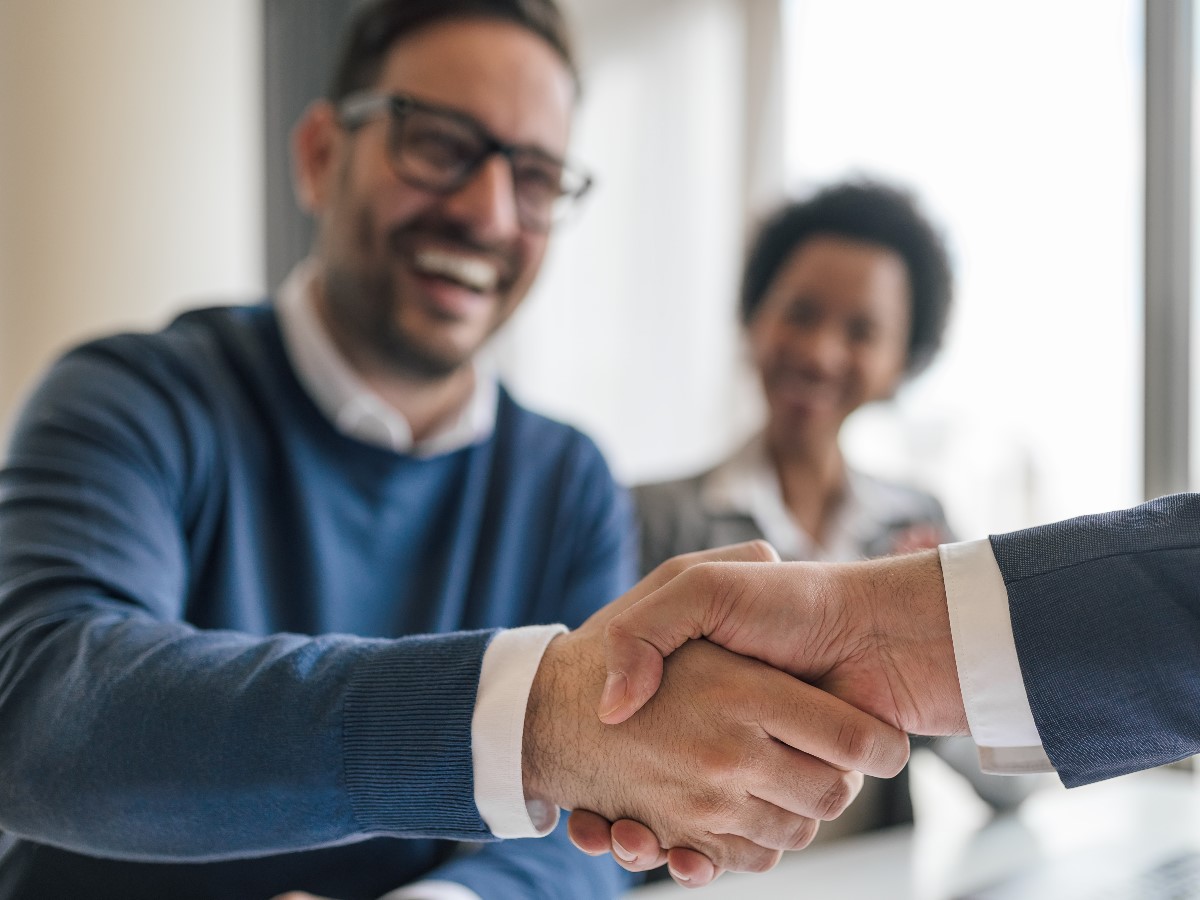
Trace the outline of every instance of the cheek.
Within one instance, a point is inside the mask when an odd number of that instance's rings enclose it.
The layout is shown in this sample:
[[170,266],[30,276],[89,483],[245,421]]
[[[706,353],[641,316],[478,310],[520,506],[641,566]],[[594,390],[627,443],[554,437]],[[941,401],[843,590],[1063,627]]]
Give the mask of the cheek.
[[903,377],[905,358],[905,352],[890,351],[886,353],[875,353],[859,368],[867,395],[867,400],[873,400],[890,398],[896,391]]
[[780,356],[786,343],[779,339],[780,329],[773,327],[771,322],[759,317],[746,326],[745,339],[750,359],[757,370],[762,371],[770,367]]

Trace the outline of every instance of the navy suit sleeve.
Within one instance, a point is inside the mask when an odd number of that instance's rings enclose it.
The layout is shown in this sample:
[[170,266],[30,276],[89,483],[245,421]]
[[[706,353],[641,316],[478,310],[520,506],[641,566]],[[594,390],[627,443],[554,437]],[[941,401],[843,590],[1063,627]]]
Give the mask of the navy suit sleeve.
[[1200,752],[1200,494],[1168,496],[1128,510],[1080,518],[990,538],[1008,591],[1015,642],[1030,704],[1045,750],[1066,786],[1076,786],[1168,763]]

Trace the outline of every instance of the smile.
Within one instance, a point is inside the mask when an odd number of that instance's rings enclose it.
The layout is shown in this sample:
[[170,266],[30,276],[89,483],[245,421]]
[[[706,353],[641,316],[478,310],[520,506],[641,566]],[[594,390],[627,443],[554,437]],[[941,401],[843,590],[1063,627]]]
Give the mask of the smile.
[[484,293],[493,291],[499,282],[500,275],[496,266],[476,256],[470,256],[439,249],[425,249],[416,253],[414,259],[415,268],[419,273],[447,279],[475,292]]

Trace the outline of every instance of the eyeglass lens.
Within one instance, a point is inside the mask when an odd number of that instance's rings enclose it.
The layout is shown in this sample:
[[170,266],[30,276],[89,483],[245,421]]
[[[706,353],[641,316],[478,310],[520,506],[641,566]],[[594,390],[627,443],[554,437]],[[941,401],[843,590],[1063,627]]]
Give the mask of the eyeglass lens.
[[[407,109],[392,118],[391,155],[398,174],[412,183],[431,190],[447,192],[461,188],[497,146],[487,134],[456,117],[418,109]],[[533,149],[515,148],[504,152],[510,161],[515,199],[519,213],[528,226],[540,228],[549,227],[566,205],[564,197],[581,191],[584,183],[561,163]]]

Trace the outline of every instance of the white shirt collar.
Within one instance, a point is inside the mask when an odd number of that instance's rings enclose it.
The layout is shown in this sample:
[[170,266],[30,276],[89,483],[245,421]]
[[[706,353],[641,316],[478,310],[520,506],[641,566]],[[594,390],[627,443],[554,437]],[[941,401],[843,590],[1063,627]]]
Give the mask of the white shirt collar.
[[850,469],[845,470],[845,493],[832,521],[824,545],[818,544],[795,520],[785,504],[777,473],[768,456],[764,437],[759,433],[740,450],[709,473],[702,485],[702,503],[709,513],[748,516],[784,559],[828,561],[850,561],[862,559],[864,547],[876,537],[880,527],[896,505],[896,498],[879,483]]
[[422,457],[430,457],[458,450],[487,439],[494,432],[499,391],[498,381],[493,367],[474,361],[474,390],[459,415],[420,443],[414,441],[410,424],[402,414],[383,400],[362,381],[340,353],[318,318],[313,287],[317,272],[316,262],[310,259],[299,263],[286,278],[278,293],[276,306],[284,347],[300,382],[320,410],[339,432],[367,443],[397,452]]

